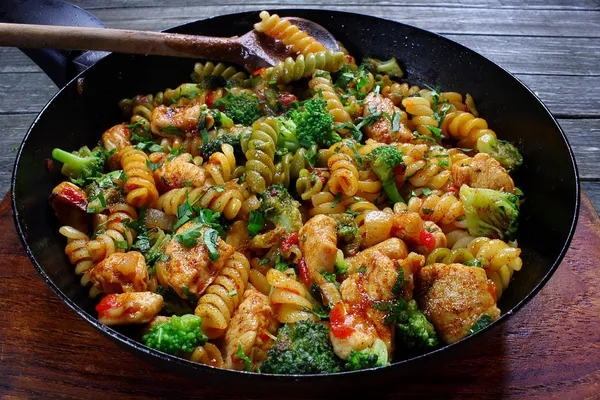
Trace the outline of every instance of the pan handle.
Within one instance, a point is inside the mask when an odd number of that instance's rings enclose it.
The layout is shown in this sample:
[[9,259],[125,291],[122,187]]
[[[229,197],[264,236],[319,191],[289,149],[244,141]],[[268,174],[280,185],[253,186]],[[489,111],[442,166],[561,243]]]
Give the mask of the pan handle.
[[[0,22],[71,26],[105,28],[105,24],[96,17],[79,7],[61,0],[1,0],[0,5]],[[52,49],[20,49],[48,75],[57,86],[62,87],[77,74],[92,65],[109,53],[89,51],[87,52]]]

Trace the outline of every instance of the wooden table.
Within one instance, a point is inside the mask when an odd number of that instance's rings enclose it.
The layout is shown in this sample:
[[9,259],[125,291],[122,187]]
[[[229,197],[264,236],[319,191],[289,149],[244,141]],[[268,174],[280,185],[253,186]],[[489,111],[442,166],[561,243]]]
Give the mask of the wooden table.
[[[600,209],[600,94],[600,4],[598,0],[577,0],[566,6],[562,0],[534,0],[523,6],[520,1],[488,0],[449,2],[438,0],[405,0],[401,5],[384,0],[358,5],[344,0],[292,2],[284,2],[293,7],[324,7],[382,16],[438,32],[487,56],[512,72],[538,94],[558,119],[575,151],[584,190],[596,207]],[[518,314],[483,338],[479,346],[429,368],[410,371],[388,387],[372,389],[395,398],[402,395],[468,398],[600,398],[600,276],[597,265],[600,258],[600,222],[592,204],[584,197],[577,232],[565,260],[545,288]],[[71,311],[41,280],[24,254],[13,227],[9,205],[6,200],[0,204],[0,254],[0,398],[168,398],[232,398],[228,388],[211,387],[210,383],[189,380],[140,360],[104,337]],[[5,150],[0,157],[0,191],[7,191],[14,154],[8,149],[18,144],[35,115],[56,90],[48,78],[23,55],[14,49],[0,49],[0,143]],[[191,2],[172,0],[168,3],[149,0],[81,0],[76,3],[89,9],[111,27],[156,30],[216,14],[281,6],[283,2],[268,0],[249,5],[240,0]],[[271,393],[272,399],[293,395],[293,390],[286,393]]]

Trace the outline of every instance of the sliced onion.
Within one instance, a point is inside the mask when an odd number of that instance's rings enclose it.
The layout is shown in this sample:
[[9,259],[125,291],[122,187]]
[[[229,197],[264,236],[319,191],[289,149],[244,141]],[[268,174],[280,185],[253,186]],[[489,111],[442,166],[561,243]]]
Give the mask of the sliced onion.
[[157,227],[163,230],[169,231],[173,231],[174,226],[177,220],[176,216],[168,215],[161,211],[156,209],[148,209],[145,218],[144,222],[148,228],[152,228]]

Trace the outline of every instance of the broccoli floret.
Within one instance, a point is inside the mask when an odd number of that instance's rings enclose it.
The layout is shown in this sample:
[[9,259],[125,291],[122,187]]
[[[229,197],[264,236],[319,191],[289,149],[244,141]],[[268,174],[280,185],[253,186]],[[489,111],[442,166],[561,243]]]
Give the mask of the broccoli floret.
[[233,120],[227,116],[224,112],[221,112],[217,110],[213,110],[212,112],[215,123],[217,127],[222,128],[231,128],[234,124]]
[[519,211],[519,201],[517,196],[511,193],[504,192],[490,189],[478,188],[471,188],[466,185],[462,185],[460,192],[460,197],[462,201],[465,212],[468,230],[471,235],[476,236],[498,237],[502,239],[512,240],[517,232]]
[[281,226],[289,232],[296,232],[303,226],[302,217],[299,209],[300,203],[294,199],[283,185],[271,185],[262,195],[262,201],[259,210],[263,215],[265,220],[271,222],[277,226]]
[[342,362],[334,353],[329,340],[328,328],[311,320],[298,321],[292,327],[286,324],[279,329],[277,338],[274,344],[267,354],[267,359],[261,367],[261,372],[277,374],[315,374],[340,372]]
[[277,147],[286,149],[289,151],[295,152],[297,150],[301,147],[298,139],[296,135],[296,125],[291,119],[281,116],[283,117],[277,117],[278,129]]
[[262,116],[262,111],[257,96],[245,93],[239,96],[230,93],[226,96],[215,103],[215,106],[221,109],[237,124],[240,124],[245,126],[249,126]]
[[243,159],[244,155],[241,148],[240,133],[234,130],[233,132],[222,131],[213,139],[208,141],[201,146],[200,151],[204,159],[207,160],[213,153],[217,152],[221,152],[221,148],[223,144],[230,144],[233,148],[236,159]]
[[90,151],[88,147],[84,146],[76,152],[69,153],[61,149],[55,148],[52,152],[53,158],[64,164],[61,170],[62,173],[70,178],[72,182],[78,185],[83,186],[90,180],[101,176],[104,168],[106,153],[101,150]]
[[516,147],[509,142],[497,139],[493,134],[485,134],[477,140],[476,148],[479,152],[486,153],[495,159],[505,168],[509,171],[512,171],[518,168],[523,162],[523,158]]
[[338,249],[336,259],[334,264],[335,270],[337,275],[345,275],[348,271],[349,267],[347,263],[344,258],[344,254],[343,251]]
[[383,188],[389,199],[392,203],[401,202],[405,202],[399,193],[395,183],[395,169],[403,164],[402,152],[393,146],[381,146],[372,150],[366,158],[366,161],[372,170],[378,177],[381,180]]
[[365,57],[362,59],[362,63],[368,71],[374,74],[385,74],[391,77],[398,78],[402,78],[404,74],[399,64],[395,57],[385,61],[369,57]]
[[151,328],[150,332],[142,337],[143,343],[149,347],[177,356],[180,352],[189,354],[193,352],[195,348],[206,343],[207,338],[200,329],[202,319],[192,314],[187,314],[180,317],[172,316],[168,322],[160,323]]
[[315,97],[304,102],[301,109],[292,109],[288,114],[289,118],[293,121],[296,126],[296,135],[302,147],[308,148],[315,143],[323,147],[328,147],[336,143],[341,141],[341,137],[334,131],[334,119],[328,112],[325,100],[321,97]]
[[408,349],[428,349],[436,347],[439,343],[437,337],[434,327],[426,318],[424,314],[418,310],[417,304],[415,300],[411,300],[407,304],[406,310],[401,311],[396,319],[397,325],[396,336],[402,346]]
[[383,366],[389,364],[387,348],[384,342],[380,339],[376,339],[373,344],[373,346],[360,351],[352,350],[345,364],[345,369],[353,371],[358,370]]

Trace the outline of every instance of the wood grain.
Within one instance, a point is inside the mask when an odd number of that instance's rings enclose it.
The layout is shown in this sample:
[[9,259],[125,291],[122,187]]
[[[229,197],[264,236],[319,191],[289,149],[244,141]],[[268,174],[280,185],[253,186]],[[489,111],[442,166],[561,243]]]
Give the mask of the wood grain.
[[[439,360],[403,372],[401,385],[386,385],[376,388],[381,398],[418,397],[446,397],[471,399],[528,398],[561,399],[598,398],[600,386],[600,276],[597,272],[597,260],[600,256],[600,220],[584,196],[577,232],[564,261],[549,282],[533,300],[505,323],[487,334],[472,346],[462,348],[449,360]],[[98,398],[124,399],[161,398],[248,398],[257,395],[245,387],[213,387],[200,375],[195,379],[185,378],[156,365],[143,361],[106,338],[68,308],[41,280],[21,248],[13,226],[8,202],[6,198],[0,205],[0,229],[6,233],[0,237],[0,280],[0,342],[0,398],[54,398],[61,399]],[[331,387],[338,396],[349,390],[366,390],[372,394],[374,389],[361,387],[359,381],[355,387]],[[269,393],[262,398],[295,397],[293,389],[286,393]]]

